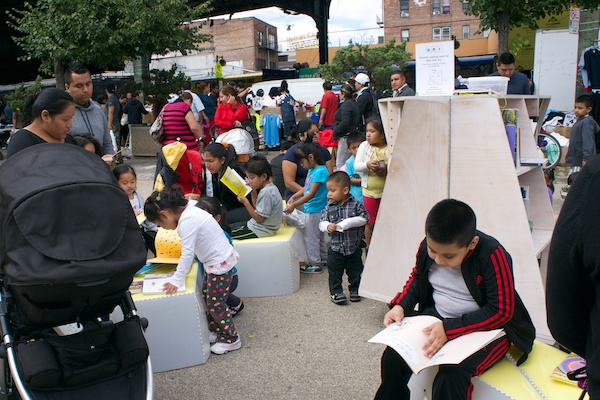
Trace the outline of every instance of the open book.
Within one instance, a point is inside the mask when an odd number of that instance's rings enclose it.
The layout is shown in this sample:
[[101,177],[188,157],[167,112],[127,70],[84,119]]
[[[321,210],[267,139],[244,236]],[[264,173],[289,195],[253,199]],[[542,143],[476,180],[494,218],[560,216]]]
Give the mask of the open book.
[[220,180],[221,182],[235,194],[242,197],[246,197],[250,193],[252,189],[237,172],[229,167],[227,167],[223,175]]
[[[155,294],[164,293],[162,289],[164,285],[168,280],[172,273],[157,273],[151,274],[147,273],[144,277],[142,288],[142,293],[147,294]],[[178,288],[177,292],[182,292],[186,290],[185,280],[182,285]]]
[[425,356],[422,348],[429,335],[421,330],[441,320],[432,316],[421,315],[410,317],[405,317],[400,324],[393,323],[372,338],[367,342],[385,344],[401,355],[415,374],[430,366],[446,364],[458,364],[472,354],[491,342],[505,335],[504,330],[500,329],[470,333],[449,341],[430,359]]

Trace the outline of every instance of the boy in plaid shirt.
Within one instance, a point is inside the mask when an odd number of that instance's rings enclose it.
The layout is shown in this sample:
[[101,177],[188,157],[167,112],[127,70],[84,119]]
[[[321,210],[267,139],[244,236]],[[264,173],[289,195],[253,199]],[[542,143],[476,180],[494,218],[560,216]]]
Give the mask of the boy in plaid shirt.
[[337,304],[344,304],[347,300],[342,288],[342,277],[345,269],[349,281],[350,301],[357,302],[361,300],[358,291],[363,270],[362,255],[362,237],[363,227],[367,222],[369,218],[368,214],[362,203],[357,200],[349,193],[351,184],[349,176],[345,172],[337,171],[329,176],[326,181],[328,204],[322,212],[319,227],[322,232],[329,232],[331,236],[330,247],[328,251],[328,258],[329,284],[331,301]]

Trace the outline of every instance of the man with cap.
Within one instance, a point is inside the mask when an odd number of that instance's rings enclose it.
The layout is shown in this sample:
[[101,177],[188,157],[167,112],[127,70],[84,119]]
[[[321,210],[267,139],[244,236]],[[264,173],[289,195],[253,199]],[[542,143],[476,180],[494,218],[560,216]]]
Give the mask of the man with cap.
[[365,122],[376,113],[375,107],[379,107],[375,102],[373,94],[369,85],[370,80],[367,74],[363,73],[358,73],[353,79],[357,93],[356,102],[359,109],[360,118],[359,119],[359,129],[364,132],[365,130]]

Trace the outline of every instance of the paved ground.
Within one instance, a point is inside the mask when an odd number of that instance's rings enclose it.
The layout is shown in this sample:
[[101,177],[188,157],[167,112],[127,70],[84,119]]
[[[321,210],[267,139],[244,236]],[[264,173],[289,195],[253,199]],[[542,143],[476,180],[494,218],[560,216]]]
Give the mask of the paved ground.
[[[221,356],[211,355],[206,364],[179,370],[155,374],[155,390],[157,399],[313,399],[343,398],[348,399],[372,399],[379,384],[379,359],[384,346],[365,342],[382,328],[382,319],[387,309],[385,304],[368,299],[343,306],[334,305],[328,298],[327,273],[317,275],[301,275],[300,289],[296,293],[286,296],[255,298],[244,298],[245,308],[234,321],[242,339],[242,349]],[[130,161],[137,171],[139,183],[138,192],[147,197],[151,192],[154,169],[154,159],[137,159]],[[563,171],[558,170],[554,206],[556,214],[561,208],[560,188],[566,181]],[[269,158],[275,156],[277,152],[269,152]],[[405,282],[398,282],[399,290]]]

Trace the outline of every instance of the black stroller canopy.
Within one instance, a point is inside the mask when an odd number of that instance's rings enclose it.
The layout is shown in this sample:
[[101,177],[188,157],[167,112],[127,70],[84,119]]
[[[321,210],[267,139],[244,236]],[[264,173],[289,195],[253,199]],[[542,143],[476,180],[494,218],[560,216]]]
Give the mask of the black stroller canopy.
[[[125,268],[134,270],[144,264],[146,252],[139,246],[143,246],[131,207],[126,195],[117,185],[114,176],[101,158],[74,145],[52,143],[33,146],[23,150],[6,161],[0,168],[0,204],[2,215],[0,229],[1,247],[0,260],[3,271],[11,282],[50,284],[54,283],[77,282],[109,276]],[[135,235],[125,235],[129,231],[133,231]],[[82,262],[87,263],[83,269]]]

